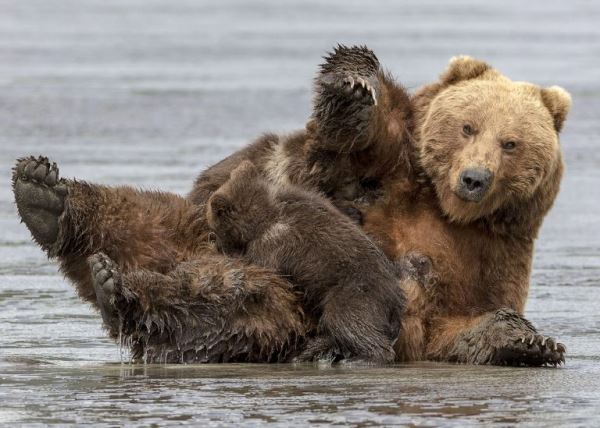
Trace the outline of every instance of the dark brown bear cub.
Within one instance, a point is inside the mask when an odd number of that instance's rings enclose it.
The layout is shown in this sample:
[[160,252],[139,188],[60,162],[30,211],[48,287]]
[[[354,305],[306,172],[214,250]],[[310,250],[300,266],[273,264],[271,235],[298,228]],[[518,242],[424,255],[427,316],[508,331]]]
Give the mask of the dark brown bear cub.
[[394,361],[393,345],[399,336],[399,326],[405,306],[405,298],[393,265],[369,238],[362,231],[321,196],[293,186],[277,186],[262,178],[252,162],[244,161],[232,172],[229,180],[209,198],[207,216],[209,225],[217,237],[217,246],[228,255],[238,254],[251,263],[274,269],[286,276],[304,293],[308,308],[314,308],[312,315],[318,322],[317,334],[304,355],[305,359],[326,358],[331,359],[344,358],[363,359],[378,363]]

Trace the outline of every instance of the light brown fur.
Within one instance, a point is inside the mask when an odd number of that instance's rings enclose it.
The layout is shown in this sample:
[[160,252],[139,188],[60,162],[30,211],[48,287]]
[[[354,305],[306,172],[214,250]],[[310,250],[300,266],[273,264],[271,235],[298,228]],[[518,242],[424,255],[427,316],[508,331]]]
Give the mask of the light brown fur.
[[[415,200],[407,197],[415,193],[413,186],[391,176],[384,188],[385,199],[364,211],[365,229],[374,236],[379,237],[388,256],[397,259],[412,251],[429,256],[440,281],[431,289],[422,291],[427,297],[419,315],[427,331],[416,328],[406,331],[407,341],[415,345],[424,344],[419,358],[445,359],[453,342],[462,334],[467,334],[483,314],[501,308],[509,308],[519,313],[523,312],[528,291],[534,242],[543,219],[553,202],[558,191],[563,167],[557,136],[570,105],[570,99],[563,89],[543,89],[531,84],[511,81],[484,63],[464,57],[453,61],[438,83],[424,87],[413,97],[416,148],[419,152],[419,166],[432,185],[417,185],[419,197]],[[462,201],[455,192],[460,171],[471,166],[488,168],[494,175],[493,184],[482,201],[478,203]],[[461,127],[467,122],[478,131],[472,136],[462,136]],[[500,144],[506,140],[517,141],[517,147],[508,154]]]

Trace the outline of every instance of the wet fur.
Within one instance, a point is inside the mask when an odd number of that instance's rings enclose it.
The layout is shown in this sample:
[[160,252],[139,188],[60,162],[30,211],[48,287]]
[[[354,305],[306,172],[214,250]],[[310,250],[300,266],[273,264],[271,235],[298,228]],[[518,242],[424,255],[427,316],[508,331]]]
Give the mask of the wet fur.
[[263,178],[252,163],[245,161],[231,173],[231,178],[209,198],[207,213],[209,226],[215,233],[219,247],[227,254],[238,253],[248,262],[271,269],[288,278],[304,296],[304,307],[318,323],[317,335],[331,345],[318,353],[347,358],[357,358],[377,363],[394,361],[395,355],[391,345],[398,339],[401,318],[405,305],[405,299],[393,265],[378,248],[355,224],[340,213],[325,199],[314,192],[308,192],[292,185],[276,185]]
[[[60,184],[46,184],[44,173],[32,174],[47,159],[23,159],[17,165],[12,182],[20,215],[41,247],[58,258],[62,271],[73,281],[80,295],[97,306],[119,300],[98,301],[87,259],[98,252],[107,253],[123,274],[121,293],[127,302],[120,310],[128,340],[133,341],[135,356],[148,355],[149,348],[175,351],[181,341],[191,350],[215,342],[195,333],[200,329],[233,352],[219,354],[218,346],[208,359],[212,361],[268,361],[303,351],[304,339],[315,327],[314,320],[304,318],[302,305],[291,284],[270,271],[215,253],[203,214],[209,196],[227,180],[233,168],[247,158],[275,182],[292,182],[308,189],[317,189],[333,199],[357,196],[365,228],[391,259],[401,260],[413,253],[429,259],[435,273],[430,281],[402,283],[409,303],[396,349],[399,360],[431,359],[474,363],[555,364],[564,359],[564,347],[548,348],[548,342],[536,339],[537,331],[521,316],[528,291],[534,238],[559,189],[562,167],[558,145],[551,151],[537,151],[541,163],[549,153],[554,159],[543,174],[531,176],[532,190],[525,198],[507,198],[503,204],[478,207],[465,211],[453,210],[451,195],[443,185],[447,163],[428,142],[427,131],[436,132],[438,124],[427,125],[432,103],[446,88],[488,76],[501,85],[511,85],[486,64],[465,58],[456,59],[436,83],[425,86],[410,99],[395,82],[378,71],[373,77],[370,54],[367,69],[352,70],[359,76],[365,76],[378,93],[377,105],[368,101],[349,108],[366,121],[357,136],[336,117],[328,118],[325,90],[330,103],[349,94],[328,78],[320,85],[317,75],[315,112],[306,130],[287,136],[268,135],[201,174],[187,200],[170,194],[107,187],[56,178]],[[528,94],[547,115],[543,122],[553,124],[555,134],[561,129],[570,103],[560,90],[531,87]],[[523,353],[524,336],[535,338],[530,347]],[[277,159],[286,160],[287,177],[278,166]],[[231,277],[239,278],[234,289],[225,286]],[[327,125],[340,126],[339,132],[326,131]],[[238,327],[241,323],[253,326],[249,331]],[[331,138],[346,135],[350,140]],[[348,106],[347,97],[339,102]]]

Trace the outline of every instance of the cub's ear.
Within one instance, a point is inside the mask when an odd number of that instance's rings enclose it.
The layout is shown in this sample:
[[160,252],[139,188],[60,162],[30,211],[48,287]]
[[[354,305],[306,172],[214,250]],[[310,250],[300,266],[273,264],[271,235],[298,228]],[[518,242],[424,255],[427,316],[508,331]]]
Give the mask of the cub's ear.
[[220,218],[232,211],[232,206],[231,202],[228,198],[223,195],[219,193],[214,193],[210,198],[208,204],[210,213],[215,217]]
[[552,87],[541,89],[541,99],[550,112],[554,120],[554,125],[557,132],[561,131],[567,116],[570,110],[572,102],[571,96],[564,88],[557,86],[552,86]]
[[473,79],[479,77],[487,71],[492,70],[492,67],[483,61],[477,60],[469,56],[456,56],[451,59],[447,69],[440,77],[440,81],[442,84],[449,85],[455,84],[465,80]]
[[253,179],[258,177],[259,175],[258,169],[256,167],[252,162],[248,160],[244,160],[232,171],[230,176],[232,180],[248,180]]

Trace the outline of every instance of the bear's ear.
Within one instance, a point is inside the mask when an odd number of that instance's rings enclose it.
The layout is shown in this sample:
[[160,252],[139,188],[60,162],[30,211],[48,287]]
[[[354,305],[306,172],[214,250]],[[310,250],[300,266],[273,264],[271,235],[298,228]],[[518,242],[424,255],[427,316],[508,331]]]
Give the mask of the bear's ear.
[[451,59],[447,69],[440,77],[441,84],[450,85],[455,84],[465,80],[473,79],[479,77],[488,70],[492,70],[492,67],[483,61],[477,60],[469,56],[456,56]]
[[541,89],[541,99],[550,112],[554,120],[554,125],[557,132],[561,131],[572,104],[572,100],[570,94],[564,89],[558,86],[552,86],[552,87]]
[[243,160],[231,173],[231,179],[237,180],[241,179],[242,180],[248,180],[253,179],[258,177],[259,175],[258,169],[256,167],[252,162],[248,160]]

